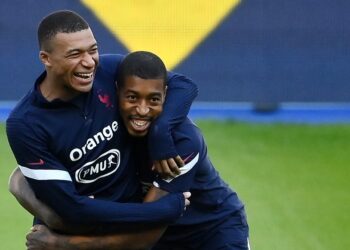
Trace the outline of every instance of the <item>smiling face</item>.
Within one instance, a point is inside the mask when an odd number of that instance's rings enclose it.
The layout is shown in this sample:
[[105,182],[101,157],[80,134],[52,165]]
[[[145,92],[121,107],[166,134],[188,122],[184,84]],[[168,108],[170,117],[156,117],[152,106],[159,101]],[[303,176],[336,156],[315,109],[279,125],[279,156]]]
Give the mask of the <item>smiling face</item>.
[[50,49],[45,51],[44,50],[40,51],[40,57],[46,68],[47,74],[47,78],[50,88],[49,92],[57,93],[55,97],[64,99],[72,97],[83,92],[89,92],[92,87],[94,77],[98,63],[98,51],[96,41],[90,28],[75,32],[67,33],[59,32],[49,42]]
[[121,116],[129,134],[133,136],[140,137],[144,136],[147,134],[152,121],[159,116],[162,111],[166,89],[164,79],[145,79],[135,76],[126,76],[123,84],[118,93],[119,99],[119,107]]

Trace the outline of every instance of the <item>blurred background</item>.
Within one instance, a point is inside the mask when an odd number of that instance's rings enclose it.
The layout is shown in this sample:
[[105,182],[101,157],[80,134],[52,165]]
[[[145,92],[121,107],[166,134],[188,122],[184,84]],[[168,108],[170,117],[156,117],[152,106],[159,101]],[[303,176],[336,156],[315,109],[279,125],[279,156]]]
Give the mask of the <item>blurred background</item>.
[[347,153],[350,149],[350,42],[350,1],[346,0],[183,0],[171,1],[149,0],[59,0],[2,0],[0,4],[0,42],[1,52],[0,69],[1,79],[0,90],[1,152],[0,157],[1,198],[5,202],[0,207],[0,218],[4,223],[0,227],[0,239],[7,249],[24,249],[24,236],[31,223],[31,217],[18,206],[7,190],[7,178],[16,164],[8,146],[4,126],[8,114],[20,97],[27,92],[43,69],[38,57],[38,47],[36,35],[37,25],[43,17],[55,10],[68,9],[76,11],[88,21],[99,44],[99,53],[117,53],[124,54],[136,50],[149,50],[161,56],[170,70],[185,74],[197,83],[200,92],[189,115],[197,121],[207,139],[212,158],[226,181],[237,190],[246,204],[251,228],[251,249],[265,250],[280,249],[350,249],[348,235],[350,231],[349,171],[350,159]]
[[128,1],[108,0],[101,1],[93,0],[72,1],[2,0],[0,9],[1,49],[0,72],[2,76],[0,88],[0,101],[4,110],[0,116],[3,121],[6,117],[6,110],[26,92],[43,68],[38,59],[38,48],[36,34],[37,25],[43,17],[54,10],[69,9],[79,12],[89,22],[99,43],[100,53],[125,53],[136,50],[150,50],[161,56],[170,70],[182,73],[192,78],[199,86],[200,92],[192,115],[218,118],[224,116],[243,120],[256,119],[249,116],[250,110],[263,111],[276,111],[268,117],[259,117],[266,120],[273,118],[279,121],[326,121],[330,119],[349,122],[350,72],[347,68],[350,62],[350,17],[347,13],[350,9],[350,2],[345,0],[277,0],[221,0],[217,2],[212,1],[184,0],[173,1],[139,0]]

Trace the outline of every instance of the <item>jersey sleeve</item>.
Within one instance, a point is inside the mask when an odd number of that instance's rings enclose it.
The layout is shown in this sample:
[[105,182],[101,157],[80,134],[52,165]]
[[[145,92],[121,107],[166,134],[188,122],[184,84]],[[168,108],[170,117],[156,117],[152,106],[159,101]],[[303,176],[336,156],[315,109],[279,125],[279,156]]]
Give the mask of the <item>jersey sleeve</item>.
[[155,160],[159,160],[171,158],[177,156],[178,154],[175,147],[171,132],[174,127],[184,121],[189,112],[192,102],[198,94],[198,89],[196,85],[193,81],[182,75],[169,72],[167,94],[162,113],[153,124],[149,132],[148,139],[149,144],[148,147],[151,158]]
[[124,57],[123,55],[117,54],[101,54],[99,58],[99,62],[100,68],[102,68],[109,74],[110,74],[114,75],[114,79],[116,82],[119,64],[120,64]]
[[97,200],[84,196],[79,195],[76,190],[69,173],[65,167],[50,153],[49,146],[44,139],[45,135],[41,135],[21,120],[9,119],[7,122],[7,134],[10,145],[21,170],[38,198],[52,208],[62,219],[74,224],[107,224],[109,225],[119,223],[165,223],[172,222],[182,214],[184,206],[184,198],[182,194],[176,194],[167,196],[163,199],[152,203],[120,203],[109,201]]
[[202,139],[196,131],[192,127],[194,126],[187,126],[183,127],[183,131],[177,131],[177,127],[174,132],[176,150],[182,158],[186,165],[180,168],[180,174],[174,178],[163,179],[159,176],[155,177],[154,185],[170,193],[177,192],[182,192],[189,191],[190,187],[193,186],[193,182],[196,174],[198,171],[202,157],[203,151],[202,146],[203,144]]

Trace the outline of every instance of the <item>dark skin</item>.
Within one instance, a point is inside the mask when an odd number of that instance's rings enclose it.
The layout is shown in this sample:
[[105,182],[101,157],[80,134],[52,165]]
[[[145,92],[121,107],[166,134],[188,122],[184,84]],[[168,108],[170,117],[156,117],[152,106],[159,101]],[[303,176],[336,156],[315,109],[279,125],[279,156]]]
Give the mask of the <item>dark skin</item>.
[[178,156],[164,160],[155,161],[153,162],[154,166],[153,165],[152,170],[156,171],[158,173],[164,178],[173,177],[173,178],[180,174],[180,170],[179,168],[184,166],[185,165],[181,157],[178,154]]
[[[158,239],[154,239],[154,234],[159,234],[164,231],[160,229],[151,229],[146,232],[127,233],[99,236],[71,236],[59,235],[53,232],[43,225],[36,225],[27,236],[27,241],[26,245],[28,250],[35,250],[44,249],[48,250],[79,249],[102,249],[119,250],[117,249],[129,250],[150,249]],[[108,248],[104,247],[108,245]]]
[[[79,249],[83,250],[88,249],[123,249],[127,250],[144,249],[149,249],[157,242],[166,229],[167,225],[148,226],[146,231],[142,227],[139,231],[111,233],[98,236],[82,235],[94,233],[95,227],[80,227],[76,225],[68,225],[50,208],[36,198],[32,190],[19,169],[16,169],[12,174],[9,185],[11,193],[15,196],[18,201],[25,209],[48,225],[49,227],[42,225],[35,225],[27,235],[27,240],[26,244],[28,250],[40,250]],[[159,199],[168,193],[152,186],[143,202],[150,202]],[[75,236],[55,233],[54,229],[68,233],[81,234]],[[189,193],[185,193],[185,199],[189,198]],[[187,206],[190,202],[186,200]]]

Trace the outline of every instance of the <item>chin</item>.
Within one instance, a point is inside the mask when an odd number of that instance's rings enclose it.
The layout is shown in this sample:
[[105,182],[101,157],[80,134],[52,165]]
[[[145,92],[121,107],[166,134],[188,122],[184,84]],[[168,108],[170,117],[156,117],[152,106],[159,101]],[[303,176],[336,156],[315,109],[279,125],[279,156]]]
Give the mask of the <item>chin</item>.
[[131,132],[129,129],[129,134],[134,137],[143,137],[147,135],[148,131],[141,132],[137,132],[133,130]]
[[90,92],[92,88],[92,84],[90,84],[90,85],[82,87],[77,89],[77,91],[84,93],[86,93]]

